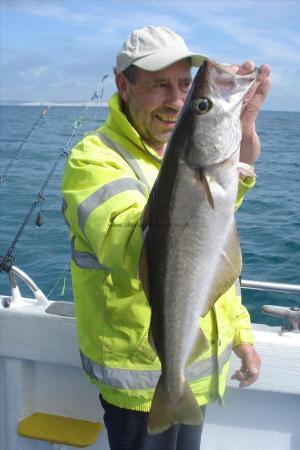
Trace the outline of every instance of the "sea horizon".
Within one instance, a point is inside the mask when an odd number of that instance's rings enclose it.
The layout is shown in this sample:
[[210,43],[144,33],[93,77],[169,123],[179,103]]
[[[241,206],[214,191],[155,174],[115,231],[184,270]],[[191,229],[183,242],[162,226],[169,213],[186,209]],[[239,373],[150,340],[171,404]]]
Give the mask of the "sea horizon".
[[[101,103],[92,102],[91,100],[87,101],[27,101],[20,101],[10,100],[8,101],[4,100],[0,101],[0,106],[15,106],[42,107],[84,107],[88,106],[91,107],[95,107],[108,108],[108,101],[100,102]],[[278,109],[274,109],[262,108],[261,112],[296,113],[300,113],[300,111],[294,110]]]
[[62,106],[66,107],[67,106],[74,107],[78,106],[103,107],[108,107],[108,102],[93,103],[92,104],[90,99],[89,101],[27,101],[0,101],[0,106]]

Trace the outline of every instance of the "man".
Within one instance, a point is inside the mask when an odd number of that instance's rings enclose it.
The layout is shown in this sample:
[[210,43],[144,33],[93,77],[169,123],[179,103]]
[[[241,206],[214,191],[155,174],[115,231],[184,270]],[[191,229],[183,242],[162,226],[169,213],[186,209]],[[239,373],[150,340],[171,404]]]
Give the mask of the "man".
[[[115,75],[118,92],[110,100],[110,113],[104,125],[93,133],[85,137],[73,150],[66,167],[63,180],[64,212],[70,227],[72,250],[72,277],[77,319],[79,344],[84,369],[90,379],[99,388],[111,450],[198,450],[200,445],[201,427],[177,424],[161,434],[149,436],[147,432],[147,418],[160,367],[158,359],[148,342],[148,332],[150,320],[150,309],[138,277],[138,264],[143,242],[141,223],[148,196],[156,178],[166,146],[186,97],[191,83],[191,65],[199,66],[204,57],[188,50],[182,38],[167,28],[149,26],[133,32],[126,41],[118,54]],[[234,286],[218,300],[214,307],[201,321],[201,327],[211,347],[196,361],[209,369],[199,372],[196,379],[191,381],[191,388],[200,406],[218,399],[222,402],[231,349],[242,359],[242,367],[234,376],[243,388],[257,380],[261,360],[254,349],[249,317]],[[270,86],[268,66],[262,66],[260,78],[248,96],[241,117],[242,134],[241,161],[251,166],[260,154],[259,140],[255,131],[255,122],[258,112]],[[253,176],[240,179],[237,206],[241,204],[243,196],[254,184]],[[231,68],[243,74],[253,70],[254,64],[248,61],[240,67]]]

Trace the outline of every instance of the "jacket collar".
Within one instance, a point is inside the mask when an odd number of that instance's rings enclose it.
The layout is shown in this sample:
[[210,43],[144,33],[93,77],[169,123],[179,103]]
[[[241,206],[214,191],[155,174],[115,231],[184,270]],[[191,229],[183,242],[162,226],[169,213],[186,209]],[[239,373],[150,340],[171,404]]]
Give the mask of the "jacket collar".
[[145,143],[135,128],[131,124],[128,120],[122,109],[121,99],[119,94],[115,92],[112,96],[109,101],[109,108],[110,114],[107,120],[108,127],[111,124],[115,130],[117,129],[119,134],[133,142],[136,147],[140,148],[144,152],[145,152],[153,159],[158,162],[162,162],[162,157],[150,146]]

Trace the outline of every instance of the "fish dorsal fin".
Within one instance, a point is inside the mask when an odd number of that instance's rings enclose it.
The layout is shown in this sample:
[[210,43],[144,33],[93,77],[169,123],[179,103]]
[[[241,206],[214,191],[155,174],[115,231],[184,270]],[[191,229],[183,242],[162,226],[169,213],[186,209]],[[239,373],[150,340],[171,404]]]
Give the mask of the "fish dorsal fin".
[[213,197],[210,188],[208,179],[204,169],[200,169],[196,170],[196,177],[200,183],[201,183],[204,189],[208,202],[212,209],[216,209],[215,208]]
[[202,316],[206,315],[208,311],[212,308],[214,304],[218,299],[223,294],[233,285],[240,275],[242,267],[242,258],[235,220],[234,218],[224,249],[220,255],[219,264],[218,264],[210,291],[209,298],[206,309],[203,311]]

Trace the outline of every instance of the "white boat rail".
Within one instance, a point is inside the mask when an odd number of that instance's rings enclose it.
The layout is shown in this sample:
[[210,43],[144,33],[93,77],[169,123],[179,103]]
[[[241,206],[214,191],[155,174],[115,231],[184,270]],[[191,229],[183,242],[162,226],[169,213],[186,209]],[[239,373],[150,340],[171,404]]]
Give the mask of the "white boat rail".
[[300,292],[300,285],[298,284],[276,283],[272,282],[258,281],[253,280],[241,279],[241,287],[247,289],[260,290],[278,292]]
[[[282,332],[286,331],[290,331],[300,333],[300,307],[295,306],[289,307],[280,306],[274,305],[263,305],[260,310],[265,314],[273,316],[282,319],[286,319],[287,323],[282,328]],[[272,292],[291,293],[300,293],[300,285],[294,284],[278,283],[268,282],[264,282],[251,280],[247,280],[241,279],[240,283],[242,289],[248,289],[266,291]]]
[[11,302],[22,302],[22,296],[18,286],[16,276],[23,281],[31,291],[33,293],[34,297],[39,305],[44,305],[48,306],[49,302],[46,296],[42,291],[36,284],[29,275],[15,265],[11,265],[8,269],[4,269],[8,274],[11,291],[11,297],[5,297],[2,300],[2,305],[5,307],[9,307]]

